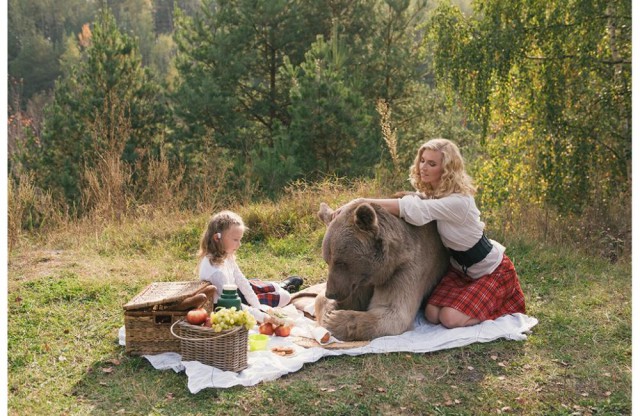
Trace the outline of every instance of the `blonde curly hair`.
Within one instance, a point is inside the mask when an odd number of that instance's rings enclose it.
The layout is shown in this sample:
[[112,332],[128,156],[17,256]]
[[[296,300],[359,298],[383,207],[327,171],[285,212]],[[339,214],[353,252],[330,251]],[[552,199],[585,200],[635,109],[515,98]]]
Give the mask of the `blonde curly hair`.
[[[417,155],[410,170],[409,180],[413,187],[418,191],[423,193],[430,198],[439,198],[447,196],[453,193],[459,193],[465,195],[474,196],[476,192],[476,188],[472,178],[466,173],[464,165],[464,160],[456,144],[444,138],[436,138],[424,143],[418,150]],[[420,174],[420,161],[422,154],[426,150],[440,151],[443,156],[442,164],[443,170],[440,182],[437,189],[434,189],[431,184],[422,182]]]

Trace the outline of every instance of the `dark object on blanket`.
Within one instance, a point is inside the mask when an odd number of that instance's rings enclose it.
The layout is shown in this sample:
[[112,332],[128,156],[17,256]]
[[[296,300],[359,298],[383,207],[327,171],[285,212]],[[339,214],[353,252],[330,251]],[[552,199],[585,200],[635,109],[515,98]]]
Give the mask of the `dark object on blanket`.
[[[186,281],[184,282],[156,282],[149,285],[123,306],[125,327],[125,352],[134,355],[151,355],[166,352],[180,352],[180,341],[171,334],[170,329],[172,324],[185,318],[188,311],[175,309],[185,301],[190,298],[197,303],[203,298],[195,295],[202,293],[212,295],[210,287],[216,288],[205,281]],[[211,302],[207,301],[204,306],[207,311],[211,313]]]
[[428,296],[445,273],[449,262],[449,255],[442,243],[434,222],[420,227],[408,224],[376,204],[361,202],[346,207],[332,220],[333,211],[325,203],[321,204],[319,216],[327,225],[322,250],[329,269],[325,294],[317,295],[314,313],[320,325],[326,328],[338,339],[344,341],[368,340],[387,335],[396,335],[409,330],[424,298]]
[[295,293],[299,291],[300,287],[304,282],[304,281],[301,277],[297,276],[294,275],[289,277],[284,281],[280,283],[280,286],[290,293]]

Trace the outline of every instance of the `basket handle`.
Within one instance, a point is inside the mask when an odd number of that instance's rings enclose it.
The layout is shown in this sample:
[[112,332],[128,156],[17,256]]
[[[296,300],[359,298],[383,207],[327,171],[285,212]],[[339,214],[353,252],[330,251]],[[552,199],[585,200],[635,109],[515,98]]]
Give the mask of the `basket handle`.
[[[174,331],[174,326],[180,322],[184,322],[184,319],[180,319],[173,323],[170,328],[170,331],[173,336],[181,340],[188,341],[205,341],[210,340],[207,338],[187,338],[177,335]],[[239,326],[238,326],[228,332],[222,334],[223,333],[217,333],[215,334],[220,334],[217,338],[221,338],[232,334],[238,331],[243,327]]]

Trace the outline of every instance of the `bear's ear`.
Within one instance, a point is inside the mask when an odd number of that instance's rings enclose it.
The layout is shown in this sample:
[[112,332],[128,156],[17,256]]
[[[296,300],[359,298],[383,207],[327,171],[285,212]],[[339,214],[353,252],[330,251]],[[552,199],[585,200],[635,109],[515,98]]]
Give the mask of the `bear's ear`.
[[363,231],[372,233],[373,235],[377,235],[379,230],[378,219],[375,211],[371,205],[367,203],[364,203],[357,207],[354,214],[354,221],[356,226]]
[[318,213],[318,217],[327,225],[332,221],[332,217],[334,212],[326,203],[322,202],[320,205],[320,208]]

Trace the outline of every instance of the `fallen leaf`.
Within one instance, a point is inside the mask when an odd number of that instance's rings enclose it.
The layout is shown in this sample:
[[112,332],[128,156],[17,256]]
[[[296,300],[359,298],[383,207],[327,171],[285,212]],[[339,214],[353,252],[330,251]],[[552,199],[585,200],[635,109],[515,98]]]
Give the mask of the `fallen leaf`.
[[490,358],[495,361],[496,360],[498,359],[498,356],[496,355],[492,355]]
[[473,366],[469,366],[466,368],[470,371],[473,371],[474,369],[474,367]]
[[168,392],[165,396],[166,399],[170,400],[174,399],[174,393],[170,392]]
[[608,391],[603,394],[607,397],[611,396],[612,392],[610,391]]
[[102,368],[102,372],[105,373],[112,373],[113,371],[113,367],[104,367],[106,368]]
[[376,390],[378,391],[376,392],[385,393],[387,390],[386,389],[382,387],[378,387]]
[[112,359],[108,361],[110,363],[116,366],[120,365],[121,363],[119,359]]
[[67,360],[66,359],[64,356],[60,355],[58,358],[58,361],[62,362]]
[[506,365],[504,362],[500,362],[499,361],[498,366],[503,367],[507,366]]
[[556,359],[552,359],[551,361],[559,364],[563,366],[569,366],[569,364],[563,361]]

